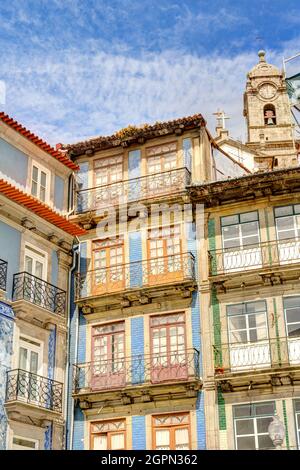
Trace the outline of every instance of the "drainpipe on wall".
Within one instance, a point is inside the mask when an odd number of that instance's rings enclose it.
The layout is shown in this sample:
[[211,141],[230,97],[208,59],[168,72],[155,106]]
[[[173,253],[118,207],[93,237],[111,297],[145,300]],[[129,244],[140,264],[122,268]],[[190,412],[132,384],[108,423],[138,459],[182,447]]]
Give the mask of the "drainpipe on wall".
[[[67,310],[68,319],[67,328],[67,354],[65,382],[66,397],[65,402],[65,413],[66,425],[65,446],[67,450],[68,432],[67,426],[68,410],[68,406],[69,378],[69,371],[72,366],[69,362],[70,356],[70,314],[71,310],[70,308],[71,304],[74,300],[69,295]],[[79,252],[79,241],[76,236],[76,243],[78,244],[73,245],[73,262],[69,272],[69,278],[68,283],[69,289],[69,293],[71,292],[72,278],[72,274],[76,268],[77,263],[77,259]],[[72,449],[73,441],[74,410],[73,405],[74,401],[72,397],[72,405],[71,410],[68,411],[71,413],[70,427],[69,431],[70,435],[70,449]],[[76,334],[75,338],[75,361],[77,356],[78,322],[78,315],[76,321],[76,326],[75,330]]]

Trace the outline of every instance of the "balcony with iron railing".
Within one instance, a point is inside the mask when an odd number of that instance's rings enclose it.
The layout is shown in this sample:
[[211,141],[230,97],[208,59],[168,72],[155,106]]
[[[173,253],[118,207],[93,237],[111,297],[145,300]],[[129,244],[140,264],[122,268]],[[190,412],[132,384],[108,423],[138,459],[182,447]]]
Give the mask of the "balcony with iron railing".
[[62,395],[63,387],[62,383],[53,380],[21,369],[15,369],[7,372],[5,404],[10,406],[14,403],[18,403],[21,405],[28,404],[40,408],[58,413],[62,413]]
[[292,376],[300,382],[300,337],[284,337],[282,338],[272,338],[261,340],[255,342],[223,344],[217,346],[213,346],[214,353],[215,373],[215,377],[220,380],[237,377],[236,382],[244,377],[249,377],[254,380],[256,376],[271,375],[278,374],[283,372]]
[[89,211],[95,211],[101,209],[139,201],[146,201],[155,199],[159,199],[183,193],[188,185],[191,183],[191,175],[188,169],[184,167],[159,173],[113,183],[105,185],[82,190],[76,191],[76,213],[79,214]]
[[173,289],[175,284],[186,285],[184,284],[194,285],[195,281],[195,262],[193,254],[188,252],[129,263],[112,266],[105,268],[101,268],[77,274],[76,279],[76,300],[102,296],[113,295],[118,292],[150,289],[159,286],[167,287],[169,284]]
[[74,365],[73,395],[88,394],[99,394],[99,392],[106,392],[116,390],[131,389],[144,386],[173,384],[187,382],[200,382],[200,360],[199,351],[195,349],[191,349],[178,352],[170,352],[169,355],[159,354],[146,355],[142,354],[129,357],[117,358],[113,360],[103,360]]
[[5,261],[1,259],[0,260],[0,290],[4,291],[6,290],[7,276],[7,269],[8,263]]
[[27,272],[22,272],[14,275],[13,280],[13,293],[12,298],[14,302],[22,301],[26,301],[44,310],[48,311],[61,317],[65,317],[66,295],[65,291],[31,274]]
[[213,250],[209,251],[210,269],[209,273],[211,277],[222,275],[238,273],[238,275],[242,272],[251,271],[264,268],[284,267],[288,265],[300,263],[300,241],[293,239],[285,239],[265,242],[253,245],[247,245],[243,247],[230,248],[217,250]]

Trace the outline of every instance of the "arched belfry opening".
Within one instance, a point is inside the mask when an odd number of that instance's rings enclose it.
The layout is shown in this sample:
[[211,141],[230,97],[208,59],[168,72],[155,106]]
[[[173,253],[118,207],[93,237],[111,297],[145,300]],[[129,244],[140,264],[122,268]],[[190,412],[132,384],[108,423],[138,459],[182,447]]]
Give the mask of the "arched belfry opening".
[[274,105],[272,104],[266,104],[263,109],[264,120],[264,124],[265,126],[276,125],[276,110]]

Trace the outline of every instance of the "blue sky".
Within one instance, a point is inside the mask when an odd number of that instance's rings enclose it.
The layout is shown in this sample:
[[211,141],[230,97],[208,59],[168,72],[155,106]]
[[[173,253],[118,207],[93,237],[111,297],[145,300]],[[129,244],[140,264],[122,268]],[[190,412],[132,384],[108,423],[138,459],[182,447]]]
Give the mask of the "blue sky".
[[242,111],[243,92],[247,72],[257,61],[257,49],[266,48],[268,60],[280,66],[282,59],[300,51],[300,6],[297,0],[210,0],[150,0],[12,0],[0,3],[0,79],[6,88],[5,103],[0,105],[2,109],[53,144],[57,142],[73,142],[100,134],[105,135],[127,125],[168,119],[201,112],[208,121],[210,129],[214,128],[213,112],[222,107],[230,117],[228,126],[234,136],[244,139],[245,133]]

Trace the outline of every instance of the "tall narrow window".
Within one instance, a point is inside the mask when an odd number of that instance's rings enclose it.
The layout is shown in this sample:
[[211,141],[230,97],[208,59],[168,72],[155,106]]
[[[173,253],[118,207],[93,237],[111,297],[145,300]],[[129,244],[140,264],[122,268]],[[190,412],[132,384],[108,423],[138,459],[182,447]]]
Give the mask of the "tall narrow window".
[[49,198],[50,180],[50,176],[49,171],[42,167],[34,163],[32,168],[32,172],[31,193],[32,195],[38,198],[43,202],[48,202]]
[[149,279],[150,283],[159,283],[160,280],[168,281],[175,280],[182,277],[182,262],[180,230],[180,226],[174,226],[165,228],[151,229],[148,233],[148,249],[149,271]]
[[151,380],[154,382],[161,382],[171,380],[182,379],[187,378],[188,370],[186,352],[185,313],[179,313],[177,314],[156,316],[152,317],[150,322],[151,330],[151,347],[152,357]]
[[257,210],[252,212],[249,212],[221,218],[222,240],[224,251],[223,260],[224,266],[224,270],[229,271],[240,270],[244,268],[259,267],[262,261],[261,256],[261,250],[259,246],[260,239],[259,232],[259,223]]
[[283,304],[285,316],[286,327],[288,347],[289,359],[290,364],[296,364],[300,363],[300,296],[292,296],[283,298]]
[[153,450],[190,450],[190,424],[189,413],[181,414],[174,414],[155,416],[152,418],[153,434]]
[[278,207],[274,209],[275,220],[278,243],[278,255],[280,263],[296,263],[300,258],[300,204]]
[[93,208],[96,209],[96,208],[104,205],[115,204],[123,193],[123,156],[121,155],[99,159],[94,161],[94,199]]
[[146,186],[149,197],[164,193],[168,193],[173,190],[183,189],[183,185],[182,176],[174,170],[178,169],[177,142],[166,144],[161,146],[151,147],[146,150],[147,160],[147,171],[148,177],[143,182]]
[[91,426],[91,450],[121,450],[126,449],[126,428],[125,419],[120,420],[107,421],[92,423]]
[[123,238],[118,237],[116,238],[94,241],[93,244],[93,292],[98,293],[117,291],[123,288],[125,277],[124,268],[124,257]]
[[264,403],[257,403],[246,405],[239,405],[233,407],[234,426],[236,449],[241,450],[270,449],[274,448],[273,443],[269,436],[268,427],[275,413],[275,402],[266,402]]
[[125,326],[124,322],[115,323],[94,327],[92,331],[92,360],[93,364],[92,369],[92,388],[95,389],[121,387],[125,382]]

